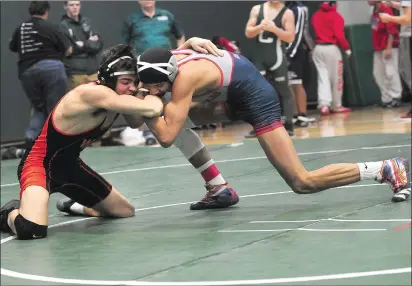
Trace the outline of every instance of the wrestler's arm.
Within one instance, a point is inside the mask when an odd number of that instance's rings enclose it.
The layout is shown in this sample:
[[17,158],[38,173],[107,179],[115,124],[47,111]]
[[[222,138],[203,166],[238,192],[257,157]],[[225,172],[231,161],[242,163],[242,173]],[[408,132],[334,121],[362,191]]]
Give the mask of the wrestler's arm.
[[295,39],[295,21],[293,12],[289,9],[287,9],[284,14],[282,18],[282,26],[284,27],[277,27],[273,21],[264,19],[262,22],[263,22],[264,30],[274,33],[280,40],[288,43],[292,43]]
[[260,7],[258,4],[251,9],[248,22],[247,22],[245,30],[245,36],[248,38],[255,38],[263,29],[263,25],[261,24],[257,25],[257,20]]
[[198,52],[207,54],[210,53],[216,56],[223,56],[223,51],[217,48],[217,47],[212,41],[205,39],[196,37],[192,37],[180,46],[179,45],[178,49],[192,49]]
[[94,108],[100,108],[124,114],[134,114],[149,117],[159,116],[163,110],[163,105],[162,100],[154,96],[146,96],[144,100],[139,99],[131,95],[119,95],[111,89],[100,85],[85,85],[77,88],[81,99],[84,103]]
[[[144,120],[143,116],[136,114],[131,115],[129,114],[123,114],[123,116],[125,120],[129,127],[135,129],[140,127],[144,124]],[[146,95],[148,95],[148,91],[140,88],[137,92],[135,96],[137,98],[143,100]]]
[[406,25],[411,24],[411,7],[402,7],[404,12],[402,15],[398,16],[391,15],[387,13],[380,13],[379,16],[381,20],[385,23],[391,22],[394,23],[402,25]]
[[192,101],[192,96],[195,90],[195,86],[194,77],[188,77],[184,80],[178,81],[177,78],[173,86],[171,102],[166,105],[164,111],[164,116],[144,120],[153,134],[157,139],[162,147],[166,148],[171,146],[181,130],[187,118]]

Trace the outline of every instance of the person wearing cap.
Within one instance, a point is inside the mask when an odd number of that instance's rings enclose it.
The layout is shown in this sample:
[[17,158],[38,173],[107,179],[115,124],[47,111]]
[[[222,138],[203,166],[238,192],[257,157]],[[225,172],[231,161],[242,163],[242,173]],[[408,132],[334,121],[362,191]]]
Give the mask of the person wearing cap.
[[[268,159],[296,194],[311,194],[364,180],[374,180],[380,183],[389,183],[394,194],[392,198],[394,202],[404,201],[410,196],[410,184],[408,174],[408,160],[404,158],[397,158],[375,162],[333,164],[311,171],[305,169],[297,154],[292,141],[281,121],[281,114],[278,93],[251,62],[241,55],[226,51],[219,57],[207,54],[200,54],[190,49],[170,51],[164,48],[152,48],[144,52],[138,59],[138,74],[143,88],[149,90],[149,94],[162,97],[166,104],[162,116],[144,120],[164,148],[170,147],[176,140],[188,150],[195,148],[192,142],[181,140],[178,134],[194,125],[242,120],[251,124],[256,132],[257,138]],[[199,156],[199,164],[207,162],[208,158],[204,155],[203,162]],[[206,196],[212,199],[215,194],[210,191]],[[191,108],[192,102],[198,102],[196,106]]]
[[[137,67],[136,57],[132,47],[128,45],[117,45],[103,52],[98,73],[98,82],[82,84],[68,92],[55,107],[46,121],[41,132],[30,149],[22,159],[19,165],[17,173],[20,186],[20,200],[11,200],[0,209],[0,231],[16,234],[18,239],[27,240],[47,237],[48,227],[48,205],[50,194],[57,192],[61,193],[70,199],[59,201],[57,207],[62,211],[77,215],[96,216],[122,218],[133,216],[136,212],[134,206],[107,181],[80,158],[80,153],[87,147],[102,136],[112,125],[121,113],[131,126],[138,126],[142,124],[142,117],[149,118],[162,115],[164,104],[160,98],[148,95],[143,98],[136,95],[138,86]],[[206,41],[205,49],[211,49]]]

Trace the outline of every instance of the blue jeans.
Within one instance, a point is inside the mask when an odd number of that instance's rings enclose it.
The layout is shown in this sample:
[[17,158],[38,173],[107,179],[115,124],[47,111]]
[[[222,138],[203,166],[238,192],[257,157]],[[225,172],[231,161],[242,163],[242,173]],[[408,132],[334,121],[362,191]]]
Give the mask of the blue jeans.
[[54,108],[60,99],[65,95],[68,90],[68,84],[66,72],[63,63],[58,60],[42,60],[33,65],[23,73],[21,74],[20,79],[24,90],[32,106],[32,112],[29,124],[25,135],[26,139],[33,141],[38,137],[49,114]]

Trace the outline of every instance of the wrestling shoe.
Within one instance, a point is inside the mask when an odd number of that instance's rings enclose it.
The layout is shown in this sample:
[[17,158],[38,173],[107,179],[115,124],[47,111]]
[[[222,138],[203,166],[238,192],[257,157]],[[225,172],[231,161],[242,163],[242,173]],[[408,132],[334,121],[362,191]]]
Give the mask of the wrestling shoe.
[[8,233],[12,231],[11,230],[8,224],[8,216],[10,213],[11,212],[16,209],[19,209],[20,205],[20,201],[18,200],[11,200],[0,209],[0,232],[4,232]]
[[71,207],[75,202],[74,200],[66,198],[59,200],[56,204],[57,209],[62,212],[67,213],[67,214],[76,216],[79,215],[75,213],[70,209]]
[[221,185],[212,185],[206,184],[207,194],[198,202],[194,203],[190,205],[190,210],[218,209],[219,208],[227,208],[234,205],[238,203],[239,199],[237,194],[234,189],[230,188],[227,184]]
[[403,158],[392,158],[394,159],[384,161],[382,168],[378,175],[376,180],[381,183],[388,183],[391,187],[394,194],[392,198],[392,202],[399,202],[406,201],[411,194],[411,190],[409,174],[409,163],[407,159]]

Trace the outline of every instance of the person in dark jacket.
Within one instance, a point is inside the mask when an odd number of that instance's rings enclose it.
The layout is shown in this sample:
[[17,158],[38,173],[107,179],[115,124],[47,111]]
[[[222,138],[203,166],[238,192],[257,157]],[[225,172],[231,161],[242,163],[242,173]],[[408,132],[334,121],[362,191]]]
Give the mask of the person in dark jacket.
[[40,133],[47,116],[67,91],[67,76],[62,62],[63,58],[72,52],[72,48],[68,39],[58,26],[48,21],[50,6],[49,1],[31,1],[29,5],[29,13],[31,17],[16,28],[9,43],[9,47],[12,52],[18,53],[19,58],[18,63],[18,74],[23,88],[32,106],[32,112],[30,122],[25,134],[26,148],[28,148]]
[[80,14],[81,6],[81,1],[64,1],[64,7],[66,14],[62,16],[61,25],[63,29],[72,42],[73,50],[72,55],[64,60],[66,71],[68,75],[70,88],[73,88],[79,85],[97,80],[98,62],[98,55],[104,46],[101,37],[92,28],[90,19]]

